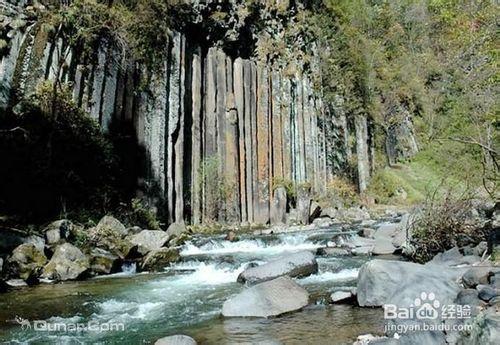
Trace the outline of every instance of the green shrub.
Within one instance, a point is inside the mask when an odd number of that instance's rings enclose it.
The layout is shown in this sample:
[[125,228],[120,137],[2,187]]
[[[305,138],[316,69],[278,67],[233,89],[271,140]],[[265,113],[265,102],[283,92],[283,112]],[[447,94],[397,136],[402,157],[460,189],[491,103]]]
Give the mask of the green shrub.
[[456,246],[477,245],[479,242],[487,240],[488,232],[484,226],[470,214],[473,209],[472,199],[465,195],[458,195],[448,192],[444,198],[437,197],[437,192],[430,195],[412,225],[410,243],[411,251],[407,252],[413,261],[424,263],[430,260],[437,254],[450,249]]

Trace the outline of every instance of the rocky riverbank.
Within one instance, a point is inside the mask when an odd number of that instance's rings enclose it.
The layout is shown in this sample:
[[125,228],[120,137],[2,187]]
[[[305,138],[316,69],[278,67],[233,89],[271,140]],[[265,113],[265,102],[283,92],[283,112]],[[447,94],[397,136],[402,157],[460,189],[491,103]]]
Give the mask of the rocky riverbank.
[[[373,211],[354,208],[336,214],[357,214],[357,218],[331,218],[322,212],[308,225],[275,226],[265,229],[206,236],[191,234],[189,229],[179,224],[172,225],[166,230],[143,230],[137,227],[126,227],[115,217],[105,216],[93,227],[85,229],[66,220],[57,221],[44,228],[41,236],[27,235],[4,260],[3,271],[8,287],[71,280],[78,280],[115,273],[134,265],[138,271],[165,271],[173,284],[165,296],[171,296],[177,278],[192,289],[203,288],[204,284],[232,284],[230,291],[220,291],[211,313],[224,315],[223,320],[241,319],[243,323],[252,323],[248,317],[287,319],[294,313],[307,315],[315,305],[343,305],[372,313],[371,309],[393,304],[400,308],[409,308],[418,298],[423,302],[422,291],[427,298],[445,305],[471,306],[469,319],[452,320],[439,318],[426,323],[434,325],[468,324],[472,325],[467,332],[409,332],[407,327],[421,323],[418,318],[385,320],[387,329],[364,328],[372,334],[360,336],[359,344],[387,342],[405,344],[407,339],[421,343],[457,343],[469,338],[479,345],[497,336],[498,264],[489,254],[495,249],[486,242],[454,248],[438,255],[426,264],[408,263],[402,255],[406,251],[415,213],[380,212],[377,220]],[[197,333],[188,333],[192,338],[161,339],[162,333],[156,336],[159,345],[171,341],[199,341]],[[484,223],[497,226],[499,211],[489,212],[491,219],[481,218]],[[163,304],[158,294],[148,298],[146,303]],[[359,272],[344,265],[351,260],[358,261]],[[201,285],[191,279],[203,273]],[[189,303],[179,310],[180,315],[187,312]],[[106,303],[100,312],[110,313]],[[339,284],[338,280],[347,279],[349,284]],[[179,296],[191,293],[182,288]],[[142,294],[151,294],[148,287]],[[148,317],[148,313],[140,313],[141,317]],[[349,337],[353,342],[357,334]],[[214,269],[207,262],[214,262]]]

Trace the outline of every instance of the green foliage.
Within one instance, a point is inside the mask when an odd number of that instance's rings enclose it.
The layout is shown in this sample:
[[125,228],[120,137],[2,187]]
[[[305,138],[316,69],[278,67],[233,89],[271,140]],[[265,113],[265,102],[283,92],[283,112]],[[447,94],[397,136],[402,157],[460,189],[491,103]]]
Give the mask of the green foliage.
[[220,166],[218,157],[215,156],[206,158],[203,160],[200,173],[203,193],[204,214],[208,217],[204,218],[204,222],[212,223],[217,221],[225,209],[225,201],[229,192],[229,189],[225,182],[224,178],[220,172]]
[[160,223],[156,217],[155,212],[142,200],[137,198],[133,198],[131,202],[131,213],[129,217],[128,216],[129,223],[135,225],[148,229],[156,230],[160,229]]
[[[317,33],[321,46],[322,73],[325,96],[332,104],[340,96],[343,100],[343,107],[351,120],[358,113],[366,114],[371,118],[382,138],[390,127],[400,123],[409,114],[415,126],[420,149],[427,152],[429,160],[437,160],[450,171],[463,171],[464,165],[476,170],[476,186],[483,185],[490,194],[498,193],[498,145],[500,141],[498,127],[498,85],[496,16],[498,5],[490,1],[422,0],[388,1],[353,0],[325,0],[327,11],[315,14]],[[385,140],[376,140],[377,150],[385,153]]]
[[16,108],[16,113],[2,114],[0,140],[0,178],[10,183],[2,183],[0,208],[8,214],[22,214],[29,218],[42,218],[55,216],[60,212],[65,213],[76,208],[85,207],[98,211],[102,211],[111,205],[116,196],[114,185],[117,167],[111,143],[103,136],[95,122],[72,102],[70,89],[66,87],[56,88],[50,83],[43,83],[31,97]]

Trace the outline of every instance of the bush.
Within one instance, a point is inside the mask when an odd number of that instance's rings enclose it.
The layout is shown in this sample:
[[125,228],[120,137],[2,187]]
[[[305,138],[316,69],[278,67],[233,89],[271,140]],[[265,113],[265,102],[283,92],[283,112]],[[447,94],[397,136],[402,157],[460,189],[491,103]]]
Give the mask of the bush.
[[9,214],[18,214],[27,219],[44,220],[75,210],[86,208],[102,212],[110,206],[116,198],[115,175],[117,167],[111,143],[100,131],[98,126],[83,110],[79,109],[72,100],[70,88],[64,87],[55,89],[52,83],[42,83],[31,97],[23,102],[16,111],[3,114],[0,123],[0,179],[5,182],[0,185],[0,211]]
[[408,255],[416,262],[424,263],[432,259],[436,254],[450,249],[456,246],[477,245],[478,243],[487,239],[488,235],[487,231],[472,214],[473,209],[472,198],[465,196],[455,196],[449,191],[443,199],[437,198],[435,193],[428,197],[420,213],[412,224],[410,243],[411,251]]

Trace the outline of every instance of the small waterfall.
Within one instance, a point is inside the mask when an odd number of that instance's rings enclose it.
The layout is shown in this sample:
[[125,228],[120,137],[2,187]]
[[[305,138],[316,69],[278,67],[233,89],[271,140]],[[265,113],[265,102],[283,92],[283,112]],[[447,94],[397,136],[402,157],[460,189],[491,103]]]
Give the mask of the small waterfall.
[[123,273],[127,275],[131,275],[136,273],[136,263],[134,262],[124,262],[121,267],[122,273]]

